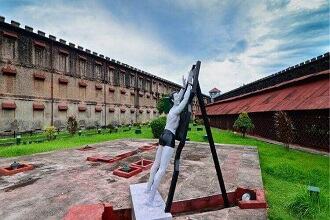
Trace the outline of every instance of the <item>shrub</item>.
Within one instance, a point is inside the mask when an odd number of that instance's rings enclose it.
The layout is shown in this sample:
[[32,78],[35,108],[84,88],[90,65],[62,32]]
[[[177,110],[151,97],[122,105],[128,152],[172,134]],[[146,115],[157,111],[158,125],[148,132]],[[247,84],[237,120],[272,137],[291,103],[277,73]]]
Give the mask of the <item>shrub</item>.
[[242,112],[238,117],[236,121],[234,123],[233,127],[238,130],[242,133],[243,137],[245,137],[246,132],[254,128],[254,126],[251,120],[246,112]]
[[283,142],[286,147],[288,148],[290,143],[292,143],[293,139],[293,125],[292,121],[289,116],[285,112],[281,111],[274,113],[274,119],[275,123],[274,123],[276,131],[276,135],[279,141]]
[[112,130],[115,129],[115,125],[113,124],[108,124],[107,128],[108,126],[108,129]]
[[121,170],[125,172],[129,172],[131,169],[128,164],[124,164],[121,169]]
[[53,126],[49,126],[47,127],[46,127],[44,132],[47,138],[47,140],[51,140],[55,139],[56,128]]
[[155,138],[159,138],[163,131],[164,131],[166,123],[166,117],[164,116],[158,118],[153,120],[150,125],[151,125],[151,127],[154,139]]
[[69,116],[67,122],[67,129],[70,134],[73,135],[77,132],[78,126],[77,120],[76,120],[75,116]]

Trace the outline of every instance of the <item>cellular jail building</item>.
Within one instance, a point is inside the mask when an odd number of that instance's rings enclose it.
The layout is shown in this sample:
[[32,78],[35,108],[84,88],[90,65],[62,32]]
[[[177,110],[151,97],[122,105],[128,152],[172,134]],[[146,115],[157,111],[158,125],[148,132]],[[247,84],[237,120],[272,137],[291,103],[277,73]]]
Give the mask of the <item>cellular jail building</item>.
[[243,112],[247,112],[254,123],[255,127],[249,134],[274,140],[278,140],[276,135],[274,123],[274,113],[278,111],[286,111],[293,122],[294,136],[294,140],[293,144],[329,151],[329,109],[330,105],[329,94],[329,53],[325,54],[286,69],[277,73],[238,88],[223,94],[215,98],[215,102],[207,105],[207,112],[209,116],[211,125],[218,128],[232,130],[234,122],[237,118],[239,113]]
[[[60,129],[66,127],[67,116],[75,115],[80,127],[84,128],[99,126],[139,123],[147,122],[158,115],[156,104],[160,97],[174,90],[178,90],[179,85],[110,58],[75,45],[62,39],[56,40],[55,36],[46,37],[43,31],[33,32],[33,28],[26,26],[23,30],[18,22],[5,23],[5,17],[0,17],[0,126],[0,134],[6,134],[14,131],[19,132],[41,130],[46,126],[53,125]],[[199,108],[194,105],[194,109]]]

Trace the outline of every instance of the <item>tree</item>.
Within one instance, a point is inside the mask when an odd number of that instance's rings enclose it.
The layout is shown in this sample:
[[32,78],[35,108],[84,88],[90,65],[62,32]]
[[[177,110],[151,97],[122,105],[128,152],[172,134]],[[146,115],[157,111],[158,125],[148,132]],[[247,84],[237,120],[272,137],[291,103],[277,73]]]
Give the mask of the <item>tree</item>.
[[67,129],[70,134],[73,135],[77,132],[78,126],[77,120],[76,120],[75,116],[69,116],[67,122]]
[[164,96],[162,98],[161,97],[157,103],[157,107],[156,105],[158,112],[159,110],[159,114],[165,113],[166,114],[168,113],[171,107],[170,101],[168,97]]
[[293,125],[292,121],[289,116],[285,112],[281,111],[274,113],[274,119],[275,123],[274,123],[276,131],[276,135],[279,140],[279,141],[283,142],[286,147],[289,148],[289,144],[292,143],[294,134],[293,133]]
[[234,123],[233,127],[238,130],[242,133],[243,137],[245,137],[246,132],[254,128],[254,125],[252,121],[246,112],[242,112],[238,117],[236,121]]

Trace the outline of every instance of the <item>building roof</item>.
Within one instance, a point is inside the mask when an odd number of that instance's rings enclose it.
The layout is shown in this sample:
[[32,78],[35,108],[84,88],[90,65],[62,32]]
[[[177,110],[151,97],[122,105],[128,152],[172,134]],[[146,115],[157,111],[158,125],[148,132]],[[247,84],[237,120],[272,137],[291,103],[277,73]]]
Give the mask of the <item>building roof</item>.
[[215,87],[215,88],[212,89],[208,92],[211,93],[220,92],[220,90]]
[[219,101],[249,93],[253,92],[274,86],[280,83],[282,83],[308,75],[318,72],[324,71],[329,69],[329,51],[327,53],[290,67],[286,69],[281,71],[250,83],[220,95],[215,98],[215,101]]
[[329,79],[330,69],[316,73],[311,74],[269,87],[264,89],[223,100],[207,105],[207,115],[237,114],[243,112],[258,112],[292,110],[330,109],[329,94]]

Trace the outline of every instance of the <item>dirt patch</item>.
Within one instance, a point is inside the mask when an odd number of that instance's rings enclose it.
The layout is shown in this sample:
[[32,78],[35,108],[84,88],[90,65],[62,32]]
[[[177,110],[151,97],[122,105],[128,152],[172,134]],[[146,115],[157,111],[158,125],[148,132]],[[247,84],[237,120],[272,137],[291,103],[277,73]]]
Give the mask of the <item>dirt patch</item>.
[[113,178],[109,178],[105,180],[109,183],[113,183],[117,181]]
[[29,179],[21,180],[17,183],[12,186],[8,187],[4,189],[5,192],[9,192],[14,190],[18,188],[24,187],[28,185],[30,185],[34,183],[41,178],[27,178]]
[[138,179],[138,183],[148,182],[149,178],[149,173],[143,176]]
[[187,160],[196,161],[200,161],[202,159],[207,157],[207,155],[203,154],[199,154],[189,153],[184,155],[183,154],[183,159]]
[[101,165],[102,164],[98,162],[97,162],[90,163],[90,166],[93,167],[97,167]]

